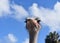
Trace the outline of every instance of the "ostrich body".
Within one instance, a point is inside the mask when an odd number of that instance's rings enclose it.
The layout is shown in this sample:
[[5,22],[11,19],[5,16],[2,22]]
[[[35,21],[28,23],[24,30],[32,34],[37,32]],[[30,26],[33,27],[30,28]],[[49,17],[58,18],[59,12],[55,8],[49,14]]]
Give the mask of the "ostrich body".
[[38,34],[40,29],[40,25],[39,22],[41,21],[36,18],[28,18],[30,19],[26,19],[25,23],[26,21],[26,29],[28,30],[29,34],[29,43],[37,43]]

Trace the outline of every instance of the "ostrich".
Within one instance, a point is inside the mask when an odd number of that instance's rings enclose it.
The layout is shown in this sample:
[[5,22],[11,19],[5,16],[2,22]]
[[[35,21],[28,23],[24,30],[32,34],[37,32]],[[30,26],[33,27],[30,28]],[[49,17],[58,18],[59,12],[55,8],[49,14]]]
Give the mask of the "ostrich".
[[26,29],[28,30],[29,36],[29,43],[37,43],[38,34],[41,27],[39,23],[41,21],[37,18],[27,18],[25,22],[26,24]]

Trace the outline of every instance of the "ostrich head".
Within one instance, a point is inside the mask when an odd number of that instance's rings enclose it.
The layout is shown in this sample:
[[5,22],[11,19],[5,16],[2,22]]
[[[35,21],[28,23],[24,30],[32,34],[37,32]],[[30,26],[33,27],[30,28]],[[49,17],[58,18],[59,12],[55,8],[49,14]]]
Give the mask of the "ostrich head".
[[26,24],[26,29],[30,32],[34,32],[32,31],[37,32],[40,28],[40,23],[38,22],[42,21],[38,18],[27,18],[25,22]]

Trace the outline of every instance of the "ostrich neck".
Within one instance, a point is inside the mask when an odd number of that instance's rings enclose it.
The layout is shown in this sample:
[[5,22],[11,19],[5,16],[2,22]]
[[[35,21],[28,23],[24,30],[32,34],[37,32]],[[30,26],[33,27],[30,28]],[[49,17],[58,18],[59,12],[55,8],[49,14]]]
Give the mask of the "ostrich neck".
[[29,43],[37,43],[38,33],[39,32],[34,33],[36,32],[30,32],[29,35],[29,39],[30,37]]

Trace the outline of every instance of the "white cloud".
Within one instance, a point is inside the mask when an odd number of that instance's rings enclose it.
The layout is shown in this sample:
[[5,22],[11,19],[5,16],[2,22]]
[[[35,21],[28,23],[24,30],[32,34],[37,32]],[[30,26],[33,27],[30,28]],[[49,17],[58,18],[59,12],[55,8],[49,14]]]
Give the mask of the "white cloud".
[[10,13],[10,11],[9,0],[0,0],[0,16],[1,18],[4,14],[5,13]]
[[14,10],[13,15],[14,13],[13,17],[16,19],[20,20],[20,19],[28,16],[28,12],[25,10],[23,6],[19,6],[19,5],[14,4],[11,6]]
[[8,34],[8,36],[7,36],[11,43],[16,43],[17,42],[17,38],[12,34]]
[[[10,1],[12,0],[0,0],[0,17],[8,16],[12,15],[10,16],[15,19],[20,20],[20,19],[28,16],[28,12],[23,8],[25,7],[15,4],[16,3],[10,4]],[[11,8],[13,9],[15,10],[11,10]]]
[[1,39],[0,38],[0,43],[17,43],[18,40],[17,39],[13,34],[7,34],[9,35],[5,36]]
[[46,24],[46,25],[50,27],[50,31],[60,31],[60,2],[57,2],[55,5],[53,10],[47,8],[39,7],[38,6],[35,2],[30,8],[29,8],[32,15],[34,16],[38,16],[41,20],[42,22]]
[[57,2],[57,4],[55,4],[54,8],[56,11],[60,11],[60,2]]
[[26,38],[24,42],[23,40],[23,43],[29,43],[29,38]]

